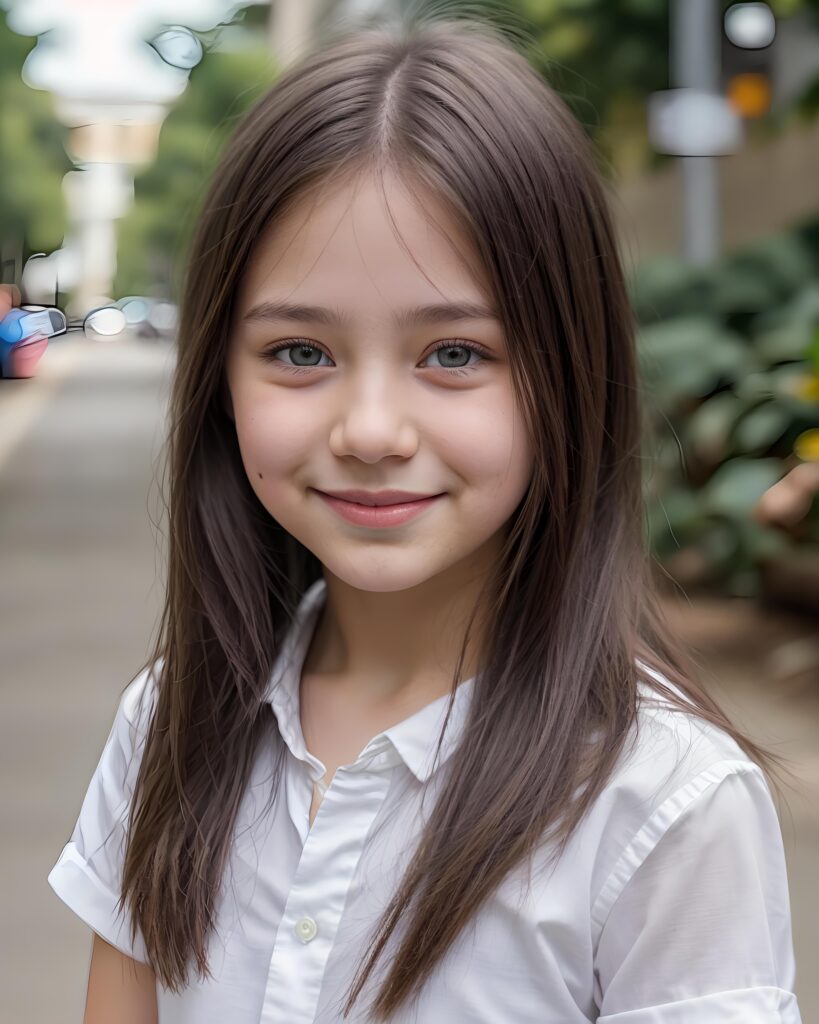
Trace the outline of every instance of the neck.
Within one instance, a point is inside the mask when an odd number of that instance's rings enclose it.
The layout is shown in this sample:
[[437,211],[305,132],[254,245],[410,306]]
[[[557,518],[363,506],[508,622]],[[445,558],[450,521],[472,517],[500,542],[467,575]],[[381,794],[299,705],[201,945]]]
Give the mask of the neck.
[[[409,696],[426,695],[431,699],[449,692],[469,617],[477,600],[482,579],[462,580],[455,586],[443,587],[437,577],[411,589],[386,593],[358,590],[325,570],[326,600],[319,613],[302,672],[348,692],[351,697],[378,703],[401,702]],[[480,622],[476,619],[458,682],[472,677],[477,672],[477,645],[484,632]]]

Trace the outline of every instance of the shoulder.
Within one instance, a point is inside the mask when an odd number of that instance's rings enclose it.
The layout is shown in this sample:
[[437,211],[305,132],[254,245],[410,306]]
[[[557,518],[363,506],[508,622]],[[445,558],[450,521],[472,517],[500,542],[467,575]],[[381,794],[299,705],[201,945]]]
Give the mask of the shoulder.
[[115,776],[122,787],[127,789],[134,776],[141,758],[156,700],[162,662],[160,658],[140,671],[120,694],[117,707],[111,724],[97,771],[107,776]]
[[116,716],[122,727],[131,731],[135,736],[144,737],[146,733],[155,706],[160,676],[164,658],[160,657],[150,665],[141,670],[133,680],[129,683],[121,694]]
[[622,812],[632,807],[634,824],[657,809],[670,797],[676,795],[678,801],[684,789],[692,794],[730,773],[748,773],[765,779],[762,770],[745,752],[728,732],[702,717],[688,695],[662,674],[646,668],[647,672],[681,700],[683,707],[674,704],[643,680],[638,681],[638,702],[636,718],[620,759],[602,795],[607,795],[612,808]]
[[[600,1021],[665,1019],[758,1020],[772,1016],[795,1023],[800,1019],[792,991],[795,971],[788,905],[789,895],[785,854],[778,816],[764,772],[723,729],[700,717],[695,707],[681,709],[644,684],[636,723],[638,736],[605,792],[597,827],[603,839],[597,852],[591,908],[595,993]],[[688,696],[661,676],[659,681],[686,704]]]
[[114,718],[97,771],[105,777],[113,788],[121,788],[124,793],[130,795],[144,750],[145,743],[157,696],[162,662],[161,658],[140,671],[121,693]]
[[79,814],[70,837],[48,877],[48,882],[60,898],[96,932],[112,945],[137,960],[148,962],[144,942],[140,932],[133,944],[128,929],[127,915],[122,918],[118,909],[130,808],[158,686],[160,659],[138,673],[121,693],[113,722],[95,770],[87,787]]
[[133,726],[139,728],[144,728],[149,720],[155,701],[164,660],[161,656],[156,661],[141,670],[125,689],[122,694],[120,704],[124,714]]
[[633,784],[639,782],[673,786],[687,782],[720,763],[730,763],[743,770],[761,773],[761,769],[745,752],[728,732],[704,718],[689,696],[664,675],[644,665],[646,673],[673,693],[683,706],[673,703],[644,680],[637,680],[638,707],[631,748],[620,766],[623,779]]
[[[591,811],[589,823],[597,838],[591,889],[596,896],[594,915],[602,921],[609,906],[647,856],[674,825],[678,830],[688,825],[694,842],[705,817],[735,813],[736,821],[726,821],[726,827],[745,827],[749,810],[770,819],[773,803],[764,773],[727,732],[701,717],[692,704],[690,712],[675,706],[642,681],[638,682],[638,714],[619,762]],[[690,700],[679,688],[652,670],[651,674],[688,704]]]

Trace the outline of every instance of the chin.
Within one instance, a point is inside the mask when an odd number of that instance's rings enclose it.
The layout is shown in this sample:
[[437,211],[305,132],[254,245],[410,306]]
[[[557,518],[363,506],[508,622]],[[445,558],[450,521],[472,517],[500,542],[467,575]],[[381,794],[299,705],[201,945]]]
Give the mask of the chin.
[[332,576],[346,586],[362,592],[383,594],[405,592],[422,586],[451,567],[455,563],[449,558],[446,563],[431,563],[424,565],[417,553],[409,547],[403,551],[351,551],[349,559],[344,558],[337,546],[326,560],[321,551],[310,548],[322,564],[326,575]]

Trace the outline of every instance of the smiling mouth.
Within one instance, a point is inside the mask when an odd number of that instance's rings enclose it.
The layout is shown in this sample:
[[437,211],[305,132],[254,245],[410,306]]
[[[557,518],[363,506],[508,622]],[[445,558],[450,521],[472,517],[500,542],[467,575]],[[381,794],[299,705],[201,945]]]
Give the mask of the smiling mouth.
[[387,505],[365,505],[346,499],[342,499],[315,489],[317,494],[341,517],[356,525],[372,528],[398,526],[423,514],[426,509],[436,503],[439,497],[443,497],[445,492],[420,499],[410,500],[402,500],[396,503]]
[[444,492],[440,492],[433,494],[402,497],[391,501],[382,501],[366,500],[356,497],[350,497],[314,489],[319,494],[334,500],[364,508],[391,508],[424,502],[442,496]]

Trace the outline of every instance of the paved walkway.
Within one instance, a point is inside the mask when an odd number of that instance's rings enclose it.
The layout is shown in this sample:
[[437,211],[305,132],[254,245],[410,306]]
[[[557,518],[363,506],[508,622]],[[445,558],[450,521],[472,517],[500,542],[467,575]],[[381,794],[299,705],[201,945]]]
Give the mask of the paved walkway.
[[[46,351],[40,377],[30,381],[0,381],[0,639],[3,655],[0,761],[0,818],[5,824],[0,863],[3,882],[0,915],[0,1019],[4,1022],[81,1021],[92,938],[86,926],[63,906],[45,880],[69,835],[107,734],[121,692],[146,656],[161,607],[163,532],[156,480],[172,348],[132,339],[96,343],[70,336]],[[809,632],[787,616],[761,615],[752,603],[674,604],[671,611],[690,641],[699,645],[716,694],[756,738],[796,758],[807,791],[800,797],[789,794],[783,829],[788,861],[798,971],[797,992],[805,1024],[819,1020],[819,979],[812,968],[817,956],[819,818],[819,682],[779,673],[785,658],[771,655],[783,640]]]
[[45,880],[69,836],[108,732],[120,694],[147,653],[159,611],[162,587],[159,569],[156,486],[152,481],[161,438],[165,383],[172,349],[134,341],[91,342],[70,334],[49,347],[41,360],[42,378],[0,381],[0,647],[2,651],[2,742],[0,746],[0,819],[4,824],[0,858],[2,901],[0,909],[0,1022],[81,1022],[85,998],[91,942],[89,929],[59,901]]

